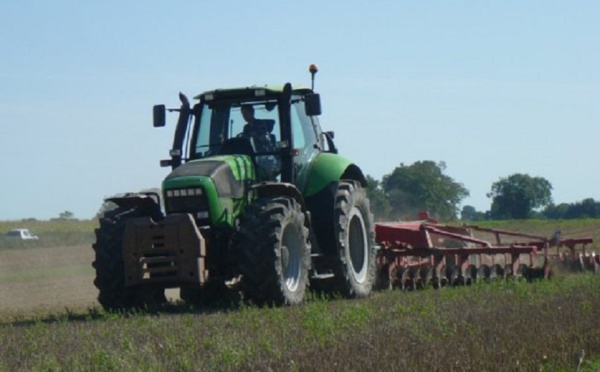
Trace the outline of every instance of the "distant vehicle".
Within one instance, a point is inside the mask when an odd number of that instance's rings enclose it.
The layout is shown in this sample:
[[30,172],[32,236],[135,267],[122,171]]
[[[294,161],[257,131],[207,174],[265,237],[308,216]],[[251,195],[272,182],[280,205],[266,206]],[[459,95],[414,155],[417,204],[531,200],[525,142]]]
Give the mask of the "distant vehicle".
[[27,229],[15,229],[8,231],[5,236],[8,238],[18,240],[37,240],[38,236],[33,234]]

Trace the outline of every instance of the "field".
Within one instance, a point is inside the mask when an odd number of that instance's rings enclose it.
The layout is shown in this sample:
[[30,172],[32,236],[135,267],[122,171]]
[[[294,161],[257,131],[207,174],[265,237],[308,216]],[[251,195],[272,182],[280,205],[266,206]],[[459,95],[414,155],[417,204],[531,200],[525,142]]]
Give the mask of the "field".
[[[109,314],[101,310],[95,299],[97,294],[93,282],[92,259],[93,221],[0,223],[0,233],[14,227],[28,227],[41,238],[33,243],[0,245],[0,371],[29,370],[274,370],[370,370],[406,371],[457,370],[555,371],[600,369],[600,275],[560,273],[550,281],[531,283],[514,281],[414,292],[388,291],[375,293],[367,300],[328,300],[313,298],[302,306],[291,308],[259,309],[240,305],[208,309],[192,309],[178,302],[176,292],[170,292],[171,304],[148,313]],[[574,221],[508,221],[479,225],[549,235],[557,226],[565,237],[590,236],[600,243],[600,220]]]

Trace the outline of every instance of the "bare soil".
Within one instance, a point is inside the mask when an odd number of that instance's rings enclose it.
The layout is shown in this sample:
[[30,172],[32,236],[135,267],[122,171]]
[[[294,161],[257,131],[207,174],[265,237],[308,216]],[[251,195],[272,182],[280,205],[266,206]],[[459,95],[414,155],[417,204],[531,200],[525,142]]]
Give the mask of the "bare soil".
[[[98,292],[93,283],[95,273],[92,264],[94,257],[94,252],[90,245],[44,248],[0,249],[0,319],[7,316],[18,316],[45,315],[55,313],[63,313],[67,310],[72,311],[85,310],[96,307],[100,308],[97,298]],[[178,289],[168,289],[166,293],[168,299],[174,300],[178,299]]]
[[91,265],[94,257],[91,246],[81,246],[0,250],[0,315],[28,315],[38,313],[58,312],[67,309],[76,309],[99,306],[96,300],[97,291],[93,284],[94,271]]

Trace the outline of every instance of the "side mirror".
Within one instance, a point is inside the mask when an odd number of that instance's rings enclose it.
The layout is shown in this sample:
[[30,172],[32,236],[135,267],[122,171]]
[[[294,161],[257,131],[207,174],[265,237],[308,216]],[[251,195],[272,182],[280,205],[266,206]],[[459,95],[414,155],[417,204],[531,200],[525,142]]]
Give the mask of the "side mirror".
[[327,131],[322,133],[324,137],[327,144],[328,152],[336,154],[338,153],[338,151],[333,140],[334,136],[334,132],[332,131]]
[[157,105],[153,106],[153,126],[156,127],[164,127],[166,123],[166,109],[165,105]]
[[311,116],[317,116],[322,114],[321,108],[320,95],[315,93],[312,94],[308,94],[304,97],[305,99],[305,109],[306,115]]

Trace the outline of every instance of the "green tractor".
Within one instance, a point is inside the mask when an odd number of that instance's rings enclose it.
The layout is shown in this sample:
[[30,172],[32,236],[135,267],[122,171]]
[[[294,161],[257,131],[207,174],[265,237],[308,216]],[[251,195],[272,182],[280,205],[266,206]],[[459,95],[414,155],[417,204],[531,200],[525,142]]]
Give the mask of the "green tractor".
[[[309,287],[351,298],[368,296],[374,285],[376,270],[373,224],[366,192],[366,179],[358,166],[337,154],[332,132],[323,132],[318,121],[321,110],[320,96],[307,88],[294,88],[288,83],[282,87],[258,86],[208,91],[195,97],[198,102],[192,106],[184,95],[180,94],[181,108],[167,110],[164,105],[154,106],[154,127],[164,127],[166,111],[179,111],[170,159],[161,161],[161,166],[172,167],[172,172],[162,181],[162,196],[155,193],[129,193],[105,199],[118,205],[103,215],[96,233],[94,268],[96,272],[95,285],[99,290],[99,303],[108,310],[144,307],[166,302],[165,288],[180,288],[181,299],[192,304],[207,304],[220,299],[229,291],[241,294],[244,300],[259,305],[295,305],[304,302]],[[316,66],[311,65],[313,89]]]

